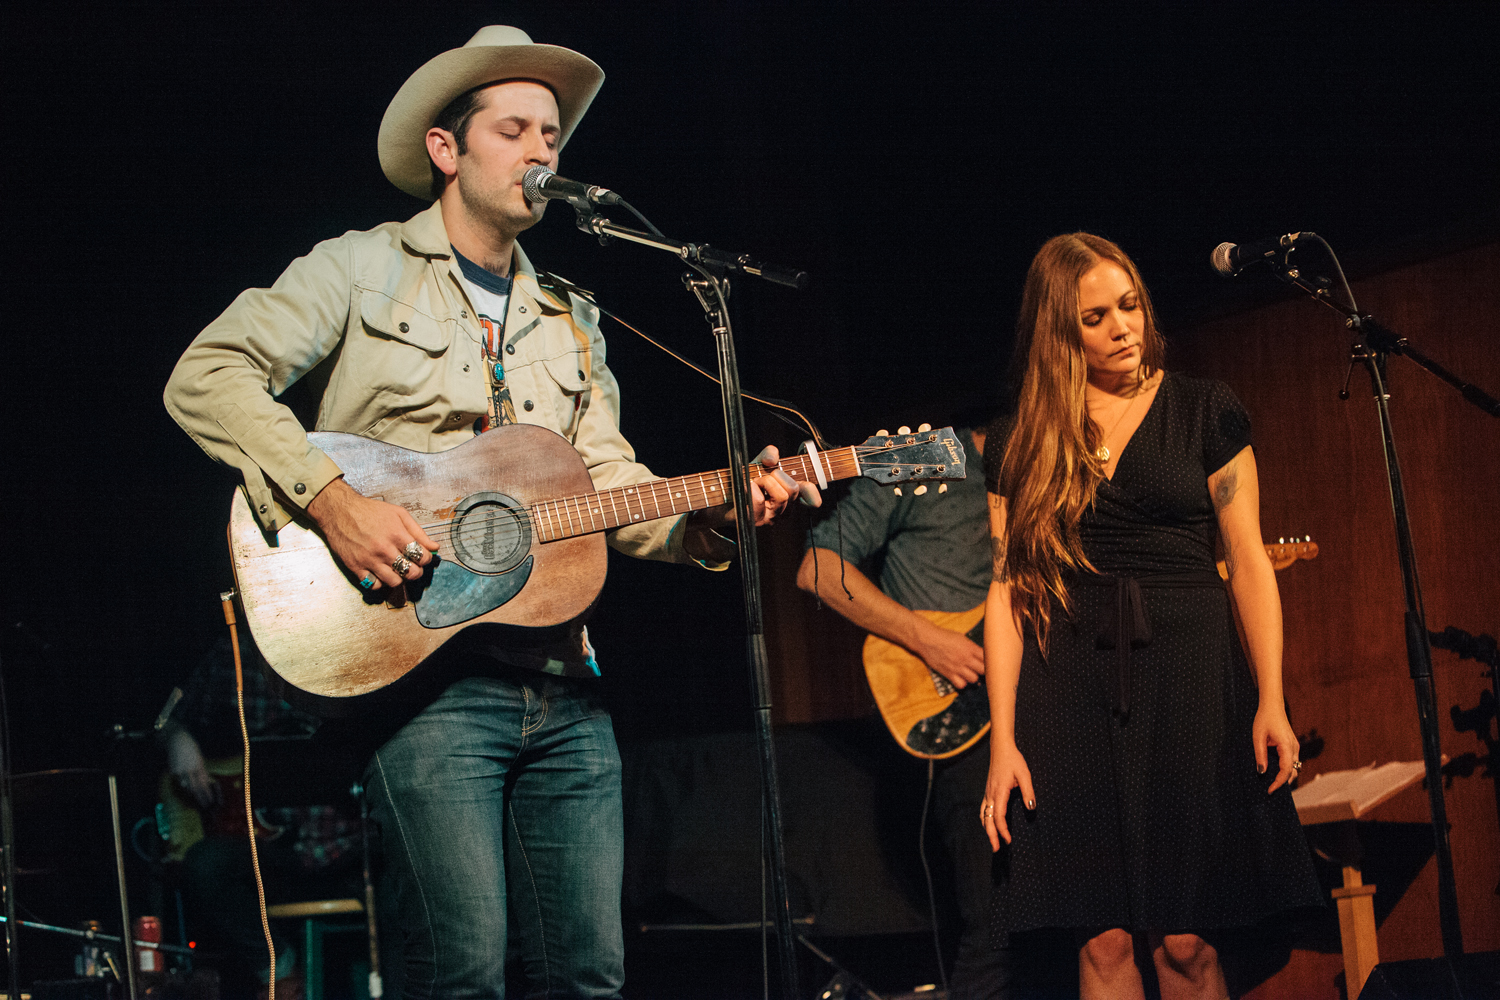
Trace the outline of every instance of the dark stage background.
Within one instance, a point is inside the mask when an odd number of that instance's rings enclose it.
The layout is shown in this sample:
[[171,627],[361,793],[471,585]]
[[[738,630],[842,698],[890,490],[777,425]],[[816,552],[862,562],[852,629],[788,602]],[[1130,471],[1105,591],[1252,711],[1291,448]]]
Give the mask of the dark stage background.
[[[562,174],[620,190],[667,232],[803,267],[814,277],[806,293],[738,281],[732,302],[745,387],[799,402],[835,443],[996,402],[1025,267],[1044,238],[1081,227],[1116,239],[1139,261],[1168,337],[1214,372],[1234,371],[1234,355],[1191,332],[1211,320],[1287,297],[1264,275],[1223,282],[1207,268],[1210,248],[1310,228],[1329,238],[1355,278],[1485,242],[1500,232],[1495,8],[1488,4],[1081,6],[802,4],[87,4],[63,2],[7,9],[0,31],[7,97],[9,232],[4,294],[7,557],[3,649],[18,769],[105,764],[109,724],[145,725],[222,626],[216,593],[230,584],[223,531],[233,476],[208,461],[164,413],[160,391],[181,348],[245,286],[266,284],[317,241],[413,214],[423,207],[385,182],[375,157],[375,133],[388,99],[416,66],[491,22],[520,24],[537,40],[578,48],[605,67],[607,82],[559,164]],[[615,559],[594,633],[626,740],[749,727],[737,578]],[[603,303],[709,368],[713,343],[670,258],[629,244],[600,248],[557,207],[523,242],[538,264],[595,291]],[[716,388],[617,327],[608,327],[611,365],[624,385],[624,425],[641,458],[663,475],[723,465]],[[853,666],[798,654],[802,632],[773,634],[782,723],[859,716],[868,702]],[[769,545],[771,628],[805,621],[789,585],[798,529],[785,526]],[[753,440],[795,447],[797,435],[752,415]],[[1337,359],[1344,334],[1328,323],[1308,331]],[[149,777],[160,763],[136,752],[125,759]],[[45,917],[70,918],[63,904],[35,902]]]

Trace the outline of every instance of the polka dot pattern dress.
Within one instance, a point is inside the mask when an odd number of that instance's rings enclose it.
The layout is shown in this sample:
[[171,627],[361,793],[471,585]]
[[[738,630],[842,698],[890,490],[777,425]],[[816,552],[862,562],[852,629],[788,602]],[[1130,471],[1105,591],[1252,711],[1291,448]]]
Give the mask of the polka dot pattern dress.
[[[1282,909],[1325,905],[1287,786],[1266,795],[1277,766],[1274,749],[1266,776],[1257,774],[1250,737],[1259,697],[1221,585],[1150,586],[1151,579],[1205,578],[1214,571],[1215,517],[1205,480],[1251,443],[1248,415],[1224,384],[1167,373],[1141,425],[1120,456],[1113,480],[1101,483],[1094,508],[1079,523],[1085,551],[1101,574],[1139,579],[1150,641],[1131,645],[1128,675],[1128,713],[1121,713],[1116,587],[1071,584],[1072,617],[1054,611],[1049,654],[1044,660],[1029,629],[1017,690],[1016,739],[1032,773],[1037,809],[1029,813],[1015,794],[1006,815],[1014,841],[998,857],[992,924],[997,945],[1011,932],[1046,927],[1187,931],[1251,925]],[[985,468],[999,470],[1005,433],[990,434]]]

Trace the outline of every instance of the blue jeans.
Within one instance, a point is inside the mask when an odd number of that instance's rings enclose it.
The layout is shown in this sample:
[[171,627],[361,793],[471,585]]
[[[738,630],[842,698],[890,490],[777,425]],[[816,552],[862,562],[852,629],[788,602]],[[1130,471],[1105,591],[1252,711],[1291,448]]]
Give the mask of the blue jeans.
[[402,997],[503,998],[508,940],[513,936],[531,995],[553,998],[617,998],[623,981],[624,946],[620,911],[623,870],[623,827],[619,755],[604,699],[596,683],[516,670],[497,676],[472,676],[452,684],[373,755],[365,777],[380,834],[385,883],[392,888],[394,919],[399,925],[404,973]]

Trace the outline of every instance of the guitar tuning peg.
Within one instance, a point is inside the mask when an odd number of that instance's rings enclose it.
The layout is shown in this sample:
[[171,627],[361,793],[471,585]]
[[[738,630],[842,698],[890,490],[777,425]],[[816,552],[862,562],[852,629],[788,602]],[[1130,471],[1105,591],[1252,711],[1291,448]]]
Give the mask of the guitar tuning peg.
[[889,436],[889,431],[883,428],[877,431],[876,436],[883,437]]
[[927,486],[924,484],[916,487],[914,491],[914,495],[924,495],[927,491]]
[[929,431],[932,429],[930,424],[924,422],[917,427],[918,432],[924,432]]
[[1286,538],[1282,537],[1278,539],[1278,544],[1280,544],[1284,545],[1285,543],[1285,539]]
[[903,494],[902,488],[898,486],[894,488],[894,494],[897,496],[902,496]]
[[941,483],[938,490],[940,494],[948,492],[948,483]]
[[1304,541],[1310,543],[1311,539],[1310,534],[1305,536],[1304,537]]
[[897,428],[897,435],[906,435],[911,433],[910,426],[903,425]]

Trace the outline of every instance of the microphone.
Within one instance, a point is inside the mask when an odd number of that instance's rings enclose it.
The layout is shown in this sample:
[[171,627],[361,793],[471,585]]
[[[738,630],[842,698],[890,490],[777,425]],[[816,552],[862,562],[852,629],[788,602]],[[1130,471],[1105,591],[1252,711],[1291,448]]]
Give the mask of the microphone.
[[1222,243],[1211,252],[1211,265],[1221,276],[1230,277],[1251,264],[1271,257],[1283,250],[1293,248],[1299,239],[1316,235],[1310,232],[1295,232],[1272,239],[1261,240],[1250,244],[1240,245],[1227,242]]
[[544,166],[536,165],[528,170],[523,178],[523,195],[534,204],[551,199],[561,198],[579,207],[588,207],[592,205],[622,205],[622,198],[609,189],[563,178]]

